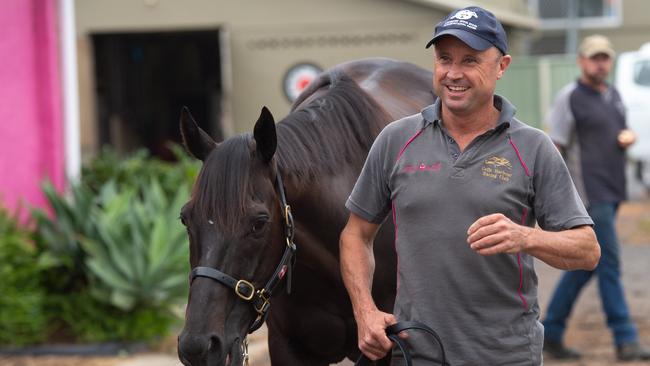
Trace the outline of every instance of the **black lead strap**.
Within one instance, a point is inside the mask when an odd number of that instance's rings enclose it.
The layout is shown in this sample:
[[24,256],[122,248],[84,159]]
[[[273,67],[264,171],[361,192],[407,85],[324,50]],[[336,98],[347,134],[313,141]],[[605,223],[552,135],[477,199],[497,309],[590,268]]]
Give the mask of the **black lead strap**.
[[[287,247],[291,251],[291,255],[286,271],[287,280],[286,285],[287,293],[291,294],[292,274],[293,267],[296,259],[294,254],[296,249],[294,242],[294,236],[295,230],[294,221],[290,207],[287,202],[283,182],[279,171],[276,175],[277,191],[279,191],[281,207],[285,221],[285,235]],[[282,266],[278,266],[272,280],[276,277]],[[285,255],[290,251],[285,249]],[[284,263],[284,255],[281,264]]]
[[[400,349],[407,366],[412,366],[412,358],[403,340],[399,337],[399,333],[406,330],[420,330],[429,334],[435,338],[440,348],[441,361],[441,365],[448,366],[442,341],[438,334],[432,329],[426,325],[415,321],[402,321],[387,327],[386,332],[387,337]],[[367,366],[372,365],[372,361],[362,354],[354,365],[357,366]],[[386,357],[390,357],[390,353],[389,355]]]

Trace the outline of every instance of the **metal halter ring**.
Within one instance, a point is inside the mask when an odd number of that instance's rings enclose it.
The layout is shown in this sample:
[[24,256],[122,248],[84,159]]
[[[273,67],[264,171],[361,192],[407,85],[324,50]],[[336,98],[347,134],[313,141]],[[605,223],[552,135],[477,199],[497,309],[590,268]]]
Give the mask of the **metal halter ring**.
[[264,289],[263,289],[259,291],[258,290],[257,294],[259,298],[263,300],[262,304],[258,307],[259,306],[254,305],[254,309],[261,315],[265,315],[264,314],[268,309],[270,304],[269,301],[270,299],[266,294]]

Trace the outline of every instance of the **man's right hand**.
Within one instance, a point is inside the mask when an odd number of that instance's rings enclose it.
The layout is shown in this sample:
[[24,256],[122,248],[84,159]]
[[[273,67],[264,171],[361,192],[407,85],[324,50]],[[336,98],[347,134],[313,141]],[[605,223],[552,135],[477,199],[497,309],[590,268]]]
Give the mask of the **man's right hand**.
[[385,357],[388,352],[392,349],[393,345],[389,338],[386,335],[385,328],[398,322],[392,314],[383,312],[377,309],[365,311],[357,315],[358,339],[358,345],[363,354],[371,360],[375,361]]

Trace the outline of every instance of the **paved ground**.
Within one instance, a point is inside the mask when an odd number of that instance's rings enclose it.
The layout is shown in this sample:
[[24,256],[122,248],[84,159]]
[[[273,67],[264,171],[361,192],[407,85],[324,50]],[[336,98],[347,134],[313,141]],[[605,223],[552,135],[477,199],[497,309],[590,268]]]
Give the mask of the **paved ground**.
[[[621,206],[618,226],[622,243],[623,278],[632,316],[639,327],[641,337],[645,344],[650,346],[650,287],[648,283],[650,279],[650,199],[632,191],[635,201]],[[566,363],[547,361],[544,365],[557,366],[595,366],[616,365],[610,334],[606,327],[599,300],[596,286],[593,281],[584,291],[577,304],[566,335],[567,343],[583,352],[584,356],[582,362]],[[120,357],[104,358],[60,357],[0,357],[0,366],[181,366],[175,355],[173,342],[161,347],[161,352]],[[551,292],[561,272],[538,261],[539,291],[540,303],[543,312]],[[251,366],[270,366],[266,349],[266,333],[264,328],[253,335],[250,345]],[[650,362],[619,364],[630,366],[650,365]],[[350,366],[352,362],[344,362],[338,366]]]

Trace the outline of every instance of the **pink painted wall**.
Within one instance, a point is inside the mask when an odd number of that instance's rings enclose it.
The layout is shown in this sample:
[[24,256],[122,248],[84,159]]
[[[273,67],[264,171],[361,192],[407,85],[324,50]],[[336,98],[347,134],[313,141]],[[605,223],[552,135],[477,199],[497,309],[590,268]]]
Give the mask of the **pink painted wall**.
[[49,178],[59,190],[65,185],[62,104],[62,98],[59,75],[59,60],[56,0],[1,0],[0,5],[0,203],[13,211],[22,206],[22,217],[26,215],[28,206],[44,206],[45,201],[40,190],[41,180]]

